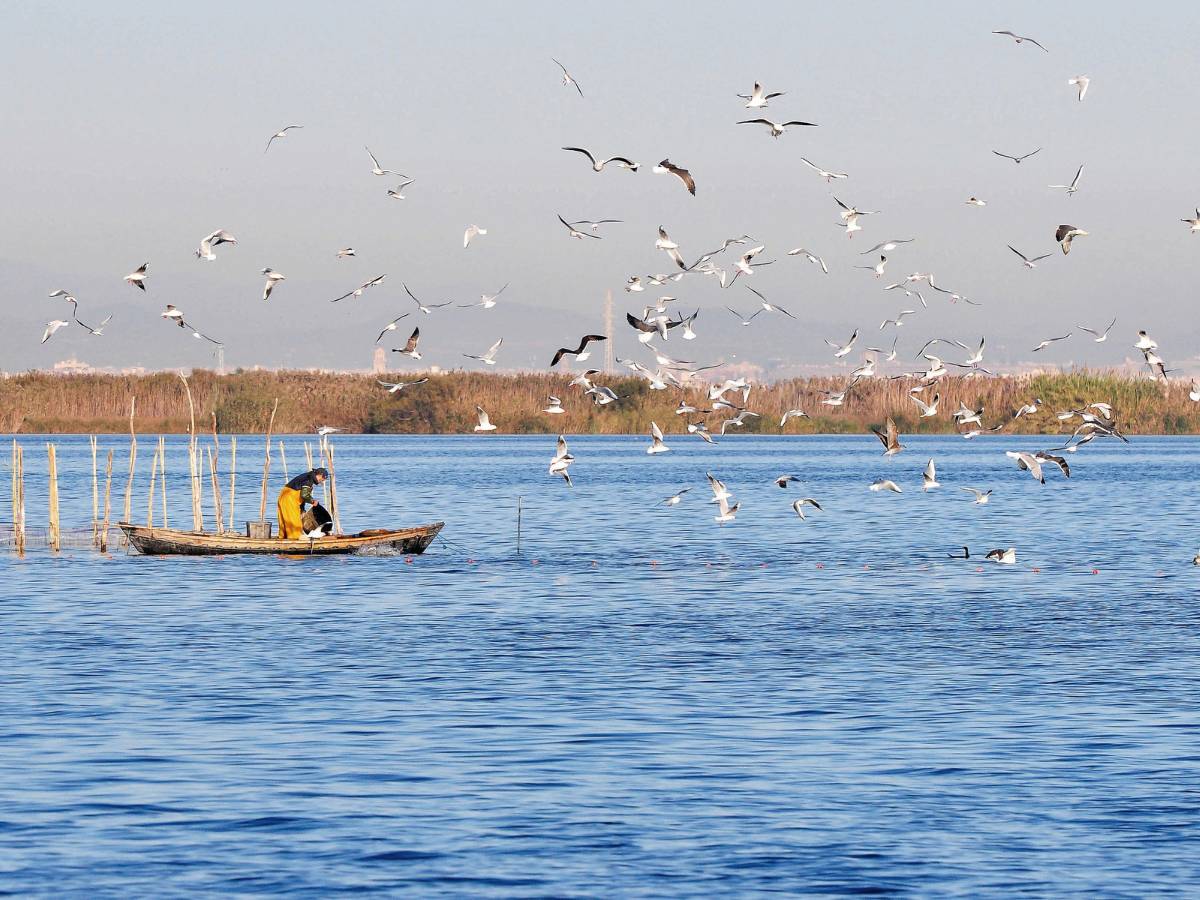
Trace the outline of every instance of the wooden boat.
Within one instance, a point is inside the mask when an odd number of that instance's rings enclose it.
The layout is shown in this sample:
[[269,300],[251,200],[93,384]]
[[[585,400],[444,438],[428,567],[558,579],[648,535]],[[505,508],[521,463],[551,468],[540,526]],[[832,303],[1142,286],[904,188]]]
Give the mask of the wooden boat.
[[443,522],[396,530],[375,529],[351,535],[328,536],[315,539],[285,540],[275,538],[257,539],[233,533],[201,533],[141,526],[123,522],[118,524],[133,547],[145,555],[214,555],[237,554],[318,555],[384,552],[407,554],[422,554],[444,526]]

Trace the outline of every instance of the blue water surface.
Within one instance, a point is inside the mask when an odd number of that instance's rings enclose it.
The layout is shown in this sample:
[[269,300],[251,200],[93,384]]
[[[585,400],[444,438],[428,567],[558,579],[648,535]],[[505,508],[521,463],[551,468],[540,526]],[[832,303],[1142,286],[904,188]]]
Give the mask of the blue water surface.
[[[648,437],[572,437],[574,488],[547,474],[553,437],[339,437],[338,490],[344,530],[446,521],[445,536],[420,558],[151,558],[114,552],[0,553],[0,889],[22,895],[95,897],[375,893],[392,896],[657,897],[792,894],[811,896],[1194,896],[1200,881],[1200,679],[1197,600],[1196,438],[1137,438],[1130,446],[1097,441],[1073,456],[1070,481],[1053,469],[1041,486],[1002,453],[1047,445],[1035,438],[906,438],[907,451],[887,461],[871,437],[729,437],[716,447],[669,434],[670,454],[647,456]],[[85,438],[57,437],[63,526],[86,526],[91,517],[91,455]],[[257,517],[262,438],[240,439],[236,522]],[[25,437],[29,525],[45,521],[45,439]],[[170,524],[191,526],[184,443],[169,439]],[[717,526],[705,471],[722,478],[741,504],[736,522]],[[133,518],[145,520],[151,442],[142,439]],[[116,449],[114,495],[124,491],[126,440],[104,437],[100,454]],[[943,487],[923,495],[920,472],[933,456]],[[1016,566],[984,562],[987,549],[1016,547]],[[303,457],[300,437],[285,437],[291,475]],[[821,502],[800,522],[789,505],[803,495]],[[990,504],[976,507],[961,486],[994,489]],[[894,478],[904,494],[868,492],[876,477]],[[8,467],[0,480],[0,518],[9,518]],[[802,479],[783,491],[771,482],[784,473]],[[222,489],[227,491],[228,444],[221,453]],[[690,486],[676,508],[659,501]],[[277,455],[269,508],[282,479]],[[970,561],[946,557],[967,544]]]

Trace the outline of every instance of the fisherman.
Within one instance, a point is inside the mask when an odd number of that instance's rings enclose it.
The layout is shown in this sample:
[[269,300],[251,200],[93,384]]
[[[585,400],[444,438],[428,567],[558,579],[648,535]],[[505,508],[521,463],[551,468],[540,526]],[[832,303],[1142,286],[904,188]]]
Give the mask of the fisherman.
[[280,539],[289,540],[297,540],[305,537],[302,522],[302,515],[306,505],[317,505],[312,495],[313,487],[322,483],[328,478],[328,471],[324,468],[317,468],[295,477],[282,489],[278,497],[277,506]]

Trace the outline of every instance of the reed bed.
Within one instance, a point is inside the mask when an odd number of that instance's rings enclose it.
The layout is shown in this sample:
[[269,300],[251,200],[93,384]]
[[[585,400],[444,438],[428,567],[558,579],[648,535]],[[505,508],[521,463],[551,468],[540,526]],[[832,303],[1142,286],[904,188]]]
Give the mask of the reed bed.
[[[429,382],[392,395],[379,386],[374,375],[283,371],[239,372],[222,376],[198,369],[188,377],[195,417],[213,418],[221,433],[262,433],[278,397],[274,429],[277,434],[314,432],[321,425],[335,425],[350,433],[470,433],[476,422],[475,404],[485,408],[501,433],[642,433],[655,421],[668,433],[683,430],[684,418],[674,413],[681,398],[704,411],[710,408],[704,384],[687,390],[651,391],[644,379],[598,376],[597,382],[613,388],[622,400],[596,408],[578,387],[569,386],[571,374],[547,373],[494,374],[457,371],[429,375]],[[1161,383],[1096,370],[1025,376],[944,379],[920,395],[928,400],[935,391],[942,396],[939,415],[921,420],[908,392],[914,380],[869,379],[856,386],[842,408],[821,405],[822,390],[840,391],[845,383],[839,378],[793,379],[754,386],[747,405],[762,417],[749,419],[741,432],[779,433],[779,419],[787,408],[801,408],[813,418],[788,421],[788,433],[861,433],[893,416],[903,432],[941,433],[954,431],[950,415],[961,400],[973,408],[984,407],[986,425],[1009,419],[1016,408],[1038,396],[1045,403],[1042,415],[1019,419],[1008,430],[1027,433],[1069,431],[1072,425],[1058,422],[1053,413],[1095,401],[1111,402],[1121,427],[1132,434],[1192,434],[1200,432],[1200,405],[1188,399],[1188,382]],[[131,396],[137,396],[137,429],[144,433],[189,433],[194,417],[177,375],[167,372],[136,376],[27,374],[0,380],[0,433],[118,433],[127,430]],[[551,394],[561,397],[566,414],[551,416],[540,411]],[[414,373],[379,376],[385,380],[414,380]],[[715,431],[723,414],[708,417]]]

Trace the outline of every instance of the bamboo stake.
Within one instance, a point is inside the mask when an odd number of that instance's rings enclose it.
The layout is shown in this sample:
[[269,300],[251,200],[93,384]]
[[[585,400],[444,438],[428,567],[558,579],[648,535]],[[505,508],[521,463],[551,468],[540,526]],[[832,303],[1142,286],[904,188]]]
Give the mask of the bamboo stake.
[[153,524],[156,480],[158,468],[158,459],[161,445],[156,449],[152,460],[150,486],[149,490],[147,510],[146,527],[152,528]]
[[189,474],[192,504],[193,531],[200,533],[203,529],[203,523],[201,505],[201,492],[200,467],[196,452],[195,411],[192,395],[187,379],[182,373],[178,373],[184,385],[189,407]]
[[16,449],[17,467],[17,482],[19,501],[16,505],[15,512],[16,522],[15,535],[17,554],[23,556],[25,548],[25,495],[23,461],[23,448],[18,445]]
[[221,497],[221,493],[219,489],[215,454],[210,447],[208,454],[212,488],[214,511],[217,533],[223,533],[224,529],[223,521],[224,522]]
[[306,457],[307,470],[311,471],[313,467],[313,461],[312,450],[310,445],[307,441],[303,443]]
[[231,436],[231,459],[229,479],[229,529],[232,533],[235,529],[235,494],[236,472],[236,459],[237,443],[236,436]]
[[270,440],[273,428],[273,424],[278,406],[278,398],[276,398],[269,422],[266,436],[264,456],[264,463],[261,490],[259,518],[260,522],[265,520],[266,512],[267,487],[270,468]]
[[327,459],[329,472],[328,481],[328,499],[335,533],[341,534],[340,512],[336,486],[336,474],[334,466],[334,451],[332,445],[327,442]]
[[137,452],[137,442],[134,430],[134,416],[136,405],[136,397],[132,397],[129,420],[130,440],[130,448],[128,473],[124,496],[123,516],[121,521],[131,522],[131,502]]
[[56,448],[53,443],[47,444],[49,467],[49,534],[50,548],[57,553],[61,548],[61,537],[59,517],[59,502],[57,478]]
[[99,511],[97,453],[97,439],[95,435],[91,435],[89,438],[92,457],[92,494],[93,504],[92,527],[92,535],[93,547],[98,544],[98,530]]
[[12,442],[11,455],[11,489],[12,517],[14,540],[14,549],[17,549],[19,525],[19,479],[18,446],[15,437]]
[[[163,528],[169,528],[168,516],[167,512],[168,508],[167,499],[167,481],[165,465],[166,449],[165,436],[160,435],[158,444],[159,448],[159,461],[161,472],[161,479],[160,484],[162,511],[162,518]],[[153,488],[151,491],[151,500],[153,500]]]
[[110,501],[111,495],[113,460],[113,450],[109,449],[106,467],[106,475],[104,497],[104,511],[102,529],[99,538],[99,552],[106,552],[111,508]]
[[279,442],[279,447],[284,476],[285,484],[289,479],[284,442],[281,439]]

